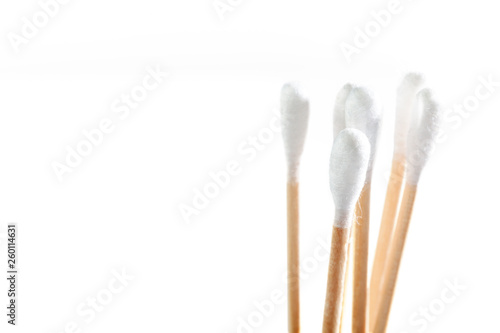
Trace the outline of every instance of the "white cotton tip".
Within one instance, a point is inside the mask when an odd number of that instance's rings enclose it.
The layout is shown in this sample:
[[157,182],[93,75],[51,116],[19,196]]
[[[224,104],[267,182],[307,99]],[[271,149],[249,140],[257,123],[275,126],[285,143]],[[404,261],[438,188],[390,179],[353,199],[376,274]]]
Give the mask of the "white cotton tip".
[[376,99],[371,91],[364,87],[353,87],[346,101],[345,111],[345,123],[347,128],[352,128],[357,129],[364,133],[370,142],[370,157],[367,170],[367,180],[370,180],[378,141],[381,118],[381,109],[376,101]]
[[346,128],[345,115],[345,107],[346,101],[350,92],[353,87],[353,85],[349,83],[346,83],[337,94],[334,106],[333,117],[333,127],[334,139],[342,130]]
[[286,83],[281,90],[281,126],[288,169],[288,180],[297,181],[301,154],[302,154],[307,130],[309,114],[309,101],[296,83]]
[[365,134],[357,129],[348,128],[341,131],[335,139],[333,145],[330,160],[330,187],[335,205],[336,210],[334,226],[341,228],[347,228],[351,225],[354,212],[355,206],[365,182],[366,175],[370,154],[370,144]]
[[399,86],[397,91],[396,104],[395,125],[394,148],[394,156],[403,156],[406,154],[407,146],[407,141],[409,126],[416,101],[416,97],[417,93],[423,86],[425,79],[423,75],[419,73],[407,73],[404,77]]
[[434,95],[430,89],[423,89],[417,95],[417,100],[408,135],[408,146],[406,158],[407,162],[407,183],[415,185],[417,184],[423,169],[435,147],[437,137],[440,131],[440,127],[443,111],[435,99]]

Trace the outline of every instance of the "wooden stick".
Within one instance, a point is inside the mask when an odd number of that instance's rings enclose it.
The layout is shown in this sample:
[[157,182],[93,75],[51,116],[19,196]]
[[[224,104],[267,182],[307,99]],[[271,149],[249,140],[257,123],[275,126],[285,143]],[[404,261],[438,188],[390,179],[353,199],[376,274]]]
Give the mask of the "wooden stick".
[[300,292],[299,283],[300,279],[299,258],[299,184],[290,180],[287,184],[287,247],[288,269],[288,313],[289,333],[300,333]]
[[403,196],[397,223],[389,251],[388,259],[384,271],[384,277],[382,287],[382,293],[380,296],[380,302],[373,333],[385,333],[387,326],[389,316],[393,298],[402,256],[410,222],[412,213],[417,190],[417,185],[410,184],[406,183]]
[[347,255],[347,246],[350,232],[350,228],[341,228],[334,226],[333,229],[331,250],[328,275],[327,289],[324,314],[323,327],[323,333],[339,333],[342,301],[344,287]]
[[347,285],[349,280],[350,272],[351,261],[352,261],[351,255],[352,245],[354,241],[354,232],[352,232],[352,227],[351,229],[350,236],[348,241],[348,245],[346,263],[345,281],[344,283],[346,287],[344,289],[342,299],[342,310],[341,314],[339,332],[343,332],[344,323],[344,319],[347,315],[346,299],[348,298],[348,290]]
[[389,249],[389,246],[396,223],[396,219],[401,192],[403,185],[403,181],[405,169],[405,160],[404,156],[395,156],[393,159],[391,173],[387,189],[385,201],[380,228],[373,265],[370,286],[369,322],[370,330],[373,328],[378,308],[378,303],[380,298],[382,277]]
[[354,223],[353,229],[355,234],[354,241],[353,280],[353,303],[352,326],[352,333],[366,333],[368,328],[367,322],[368,310],[368,256],[369,234],[370,204],[370,183],[366,182],[356,206],[356,211],[357,223]]

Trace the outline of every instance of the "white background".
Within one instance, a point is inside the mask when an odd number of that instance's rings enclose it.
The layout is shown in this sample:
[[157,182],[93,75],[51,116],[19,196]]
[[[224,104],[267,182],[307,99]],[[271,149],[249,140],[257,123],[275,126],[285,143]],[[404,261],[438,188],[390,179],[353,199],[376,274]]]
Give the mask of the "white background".
[[[395,90],[402,75],[409,70],[421,70],[447,110],[473,96],[482,76],[500,83],[497,9],[491,1],[458,2],[421,0],[401,0],[399,13],[348,62],[338,47],[343,42],[352,44],[357,29],[374,20],[369,12],[387,9],[390,1],[295,1],[233,0],[233,7],[220,18],[211,1],[121,1],[73,0],[63,5],[42,29],[16,52],[7,34],[21,34],[24,17],[30,18],[41,9],[36,0],[19,0],[0,3],[0,199],[0,232],[5,234],[7,222],[19,223],[19,324],[14,330],[6,324],[6,281],[0,282],[1,331],[60,333],[74,320],[80,329],[65,332],[237,332],[239,316],[245,320],[257,310],[253,302],[269,299],[271,293],[286,290],[282,280],[286,262],[285,167],[281,138],[278,133],[249,161],[237,148],[269,126],[278,103],[280,86],[289,79],[299,80],[310,89],[311,105],[310,125],[301,170],[301,241],[303,258],[311,257],[320,237],[329,243],[334,209],[328,186],[328,163],[332,132],[332,108],[336,92],[347,81],[368,85],[380,96],[385,115],[372,188],[372,251],[376,240],[391,159]],[[465,117],[450,112],[446,140],[438,145],[423,175],[405,252],[388,332],[412,333],[423,327],[409,323],[414,312],[438,299],[450,279],[468,287],[423,329],[427,332],[463,332],[496,330],[500,296],[498,263],[500,222],[497,213],[500,162],[498,158],[500,86]],[[302,325],[305,332],[320,332],[326,284],[326,261],[321,261],[302,284]],[[60,183],[51,165],[55,161],[64,163],[67,145],[74,147],[84,138],[81,131],[95,129],[103,118],[111,118],[117,127]],[[194,192],[211,181],[208,173],[221,171],[232,160],[237,160],[242,171],[187,224],[179,212],[180,204],[192,205]],[[147,68],[159,66],[171,75],[122,121],[112,110],[113,101],[143,81]],[[113,278],[113,271],[124,269],[135,278],[87,324],[76,308],[104,290]],[[252,328],[252,332],[286,332],[286,305],[277,305],[270,315]],[[5,238],[0,238],[2,270],[6,261]]]

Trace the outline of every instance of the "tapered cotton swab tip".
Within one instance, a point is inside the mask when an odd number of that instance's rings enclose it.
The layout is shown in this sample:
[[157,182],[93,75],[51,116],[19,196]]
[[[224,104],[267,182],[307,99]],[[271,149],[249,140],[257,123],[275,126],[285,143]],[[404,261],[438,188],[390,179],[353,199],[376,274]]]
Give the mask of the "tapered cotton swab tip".
[[340,90],[337,94],[334,107],[333,116],[333,128],[334,138],[344,129],[346,128],[345,117],[345,111],[346,101],[354,85],[350,83],[346,83]]
[[368,166],[368,177],[370,177],[376,150],[379,131],[381,120],[381,109],[377,103],[374,94],[368,89],[364,87],[353,87],[346,101],[346,127],[358,129],[366,135],[370,143],[370,158]]
[[406,154],[408,133],[409,127],[416,101],[416,93],[423,87],[425,80],[424,74],[411,72],[405,75],[400,84],[397,91],[396,105],[395,126],[394,149],[394,155],[399,156],[403,156]]
[[302,90],[296,83],[287,83],[282,87],[281,94],[281,126],[288,168],[288,174],[289,180],[297,180],[298,174],[298,170],[306,136],[309,116],[309,102]]
[[349,128],[341,131],[335,140],[332,149],[330,160],[330,187],[336,208],[335,221],[334,225],[337,227],[346,228],[350,227],[355,206],[365,182],[367,168],[370,155],[370,144],[365,134],[358,130]]
[[411,184],[417,184],[423,169],[435,147],[437,138],[440,132],[440,125],[442,117],[442,109],[436,100],[432,91],[428,89],[423,89],[418,93],[415,113],[411,123],[408,138],[407,165],[408,175],[407,182]]

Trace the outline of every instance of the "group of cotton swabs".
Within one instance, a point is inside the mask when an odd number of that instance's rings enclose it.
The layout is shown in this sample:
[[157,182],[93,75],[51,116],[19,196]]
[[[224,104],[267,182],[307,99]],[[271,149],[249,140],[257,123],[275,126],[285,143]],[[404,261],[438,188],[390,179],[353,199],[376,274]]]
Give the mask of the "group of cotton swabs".
[[[368,249],[371,178],[381,121],[381,110],[372,92],[365,87],[349,84],[343,86],[336,98],[333,114],[333,143],[330,160],[330,187],[335,207],[335,211],[323,322],[323,333],[339,333],[342,328],[348,266],[352,266],[353,303],[352,312],[352,333],[382,333],[386,331],[400,264],[410,221],[420,175],[428,159],[432,145],[438,133],[442,112],[431,90],[423,88],[424,80],[421,74],[409,73],[403,79],[397,91],[393,162],[390,179],[388,185],[374,261],[370,279],[368,273]],[[287,202],[288,286],[288,303],[289,333],[300,333],[299,243],[299,166],[306,136],[309,114],[309,101],[296,83],[284,84],[281,94],[282,131],[288,167]],[[349,254],[352,250],[352,261]]]

